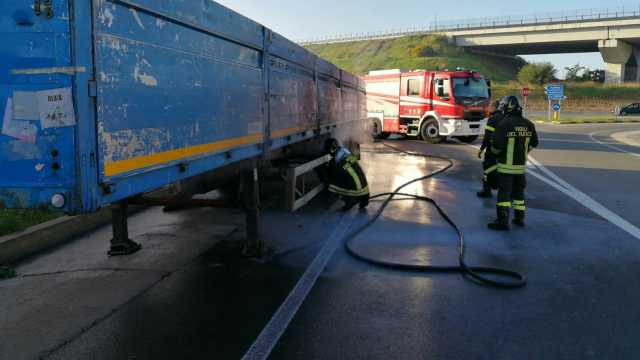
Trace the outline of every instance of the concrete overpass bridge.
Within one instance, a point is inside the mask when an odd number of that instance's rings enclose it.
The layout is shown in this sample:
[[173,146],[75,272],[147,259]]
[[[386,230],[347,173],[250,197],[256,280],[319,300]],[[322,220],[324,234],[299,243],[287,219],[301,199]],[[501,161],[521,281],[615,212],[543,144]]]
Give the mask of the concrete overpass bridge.
[[330,43],[369,40],[431,34],[444,34],[459,46],[482,51],[506,55],[521,55],[600,52],[605,63],[606,82],[615,83],[630,81],[640,81],[639,62],[640,64],[640,7],[632,9],[602,10],[598,11],[591,10],[587,13],[576,11],[571,14],[515,18],[506,17],[448,24],[432,25],[426,28],[382,33],[359,34],[301,42],[305,44]]
[[580,21],[531,25],[519,25],[463,30],[446,31],[442,33],[449,37],[459,46],[502,54],[519,55],[569,53],[598,52],[602,54],[605,65],[606,81],[612,83],[628,81],[640,81],[640,71],[638,71],[638,62],[640,58],[640,16],[632,18]]

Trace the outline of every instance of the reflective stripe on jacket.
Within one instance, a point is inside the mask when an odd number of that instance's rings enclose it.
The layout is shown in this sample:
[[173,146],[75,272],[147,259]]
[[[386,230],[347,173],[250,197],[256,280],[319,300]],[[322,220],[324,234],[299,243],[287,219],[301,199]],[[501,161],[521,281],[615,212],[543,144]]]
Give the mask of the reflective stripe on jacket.
[[503,120],[494,133],[491,151],[498,156],[497,172],[505,174],[512,174],[516,175],[525,173],[528,155],[531,150],[538,146],[538,138],[535,126],[532,122],[519,115],[508,115]]
[[494,112],[489,119],[485,127],[485,131],[482,145],[481,146],[481,150],[490,149],[492,142],[492,138],[498,126],[504,117],[503,113],[499,112]]
[[367,196],[369,193],[368,183],[365,175],[358,162],[357,157],[352,154],[345,148],[340,148],[333,159],[328,163],[329,185],[329,191],[344,196],[356,197]]

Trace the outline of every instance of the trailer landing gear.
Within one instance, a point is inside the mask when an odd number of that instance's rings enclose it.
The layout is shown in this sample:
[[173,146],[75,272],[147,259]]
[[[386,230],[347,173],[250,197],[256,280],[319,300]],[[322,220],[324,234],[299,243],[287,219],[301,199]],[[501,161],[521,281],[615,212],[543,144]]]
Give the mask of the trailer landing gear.
[[[128,228],[128,209],[129,201],[137,205],[174,205],[181,208],[200,207],[227,208],[236,207],[225,200],[192,199],[145,197],[140,196],[129,200],[124,200],[111,206],[113,236],[108,256],[121,256],[133,254],[142,249],[141,245],[129,239]],[[243,249],[243,255],[251,257],[260,258],[263,254],[264,245],[260,238],[260,192],[257,163],[251,168],[241,173],[240,180],[240,187],[241,205],[245,214],[246,226],[246,239]]]
[[257,166],[243,172],[241,184],[241,193],[242,205],[245,213],[246,225],[246,234],[247,238],[243,252],[244,255],[259,258],[263,255],[263,244],[259,236],[260,220],[260,194],[258,172]]
[[129,239],[128,234],[128,226],[127,215],[128,204],[126,200],[116,204],[111,207],[112,217],[112,221],[113,237],[111,241],[111,246],[108,252],[108,256],[120,256],[132,254],[140,250],[143,246]]

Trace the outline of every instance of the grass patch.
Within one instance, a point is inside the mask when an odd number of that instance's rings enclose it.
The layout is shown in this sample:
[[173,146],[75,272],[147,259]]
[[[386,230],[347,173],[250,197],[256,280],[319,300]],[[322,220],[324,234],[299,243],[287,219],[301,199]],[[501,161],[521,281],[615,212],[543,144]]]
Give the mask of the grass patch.
[[[612,112],[615,108],[627,105],[631,103],[640,102],[640,83],[610,84],[590,83],[571,83],[565,84],[565,93],[567,99],[563,104],[563,110],[577,112],[585,111]],[[528,86],[530,89],[530,95],[528,99],[528,109],[534,111],[543,111],[548,109],[548,101],[543,86]],[[499,98],[509,95],[519,95],[523,86],[514,81],[493,84],[493,94],[495,98]]]
[[400,68],[434,70],[453,69],[460,67],[477,70],[493,80],[506,81],[515,78],[520,68],[525,64],[524,60],[513,58],[474,53],[450,43],[446,37],[434,35],[416,36],[388,39],[329,44],[310,45],[306,48],[321,57],[348,71],[362,76],[373,70],[378,70]]
[[568,124],[577,123],[608,123],[631,122],[640,122],[640,118],[622,118],[614,116],[595,115],[591,116],[587,115],[569,115],[565,116],[561,116],[558,122],[549,122],[546,116],[533,116],[529,118],[534,121],[539,121],[547,123],[558,123],[562,124],[564,123]]
[[[574,83],[565,83],[565,94],[570,98],[592,97],[590,98],[605,97],[624,99],[637,98],[640,96],[640,83],[606,84],[587,82],[578,82]],[[511,94],[515,92],[519,94],[523,86],[517,82],[513,81],[507,82],[498,82],[493,84],[493,89],[496,95],[503,95]],[[527,85],[530,89],[530,97],[535,98],[535,97],[546,98],[544,91],[544,86],[534,85]]]
[[[454,69],[458,67],[477,70],[493,81],[493,97],[497,99],[507,95],[519,95],[522,85],[515,81],[519,70],[527,63],[519,58],[475,53],[451,43],[446,37],[435,35],[425,35],[388,39],[329,44],[308,45],[306,49],[346,70],[359,75],[364,75],[373,70],[401,68],[433,70]],[[611,112],[617,107],[640,101],[640,83],[606,84],[587,82],[565,83],[568,100],[562,105],[565,111],[578,112],[587,111],[604,113]],[[532,85],[528,102],[529,109],[533,111],[547,110],[548,104],[544,90],[544,86]]]
[[0,210],[0,236],[24,230],[30,227],[56,218],[62,216],[60,213],[48,210]]

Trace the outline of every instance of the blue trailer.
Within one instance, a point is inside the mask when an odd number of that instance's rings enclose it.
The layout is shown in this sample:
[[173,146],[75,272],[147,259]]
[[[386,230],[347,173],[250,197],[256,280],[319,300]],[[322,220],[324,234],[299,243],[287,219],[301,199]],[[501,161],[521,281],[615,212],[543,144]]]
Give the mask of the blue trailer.
[[0,2],[0,81],[0,208],[58,208],[69,214],[87,213],[161,187],[224,168],[235,163],[265,156],[290,145],[320,138],[346,127],[362,126],[366,117],[365,85],[359,78],[341,70],[267,28],[210,0],[13,0]]

